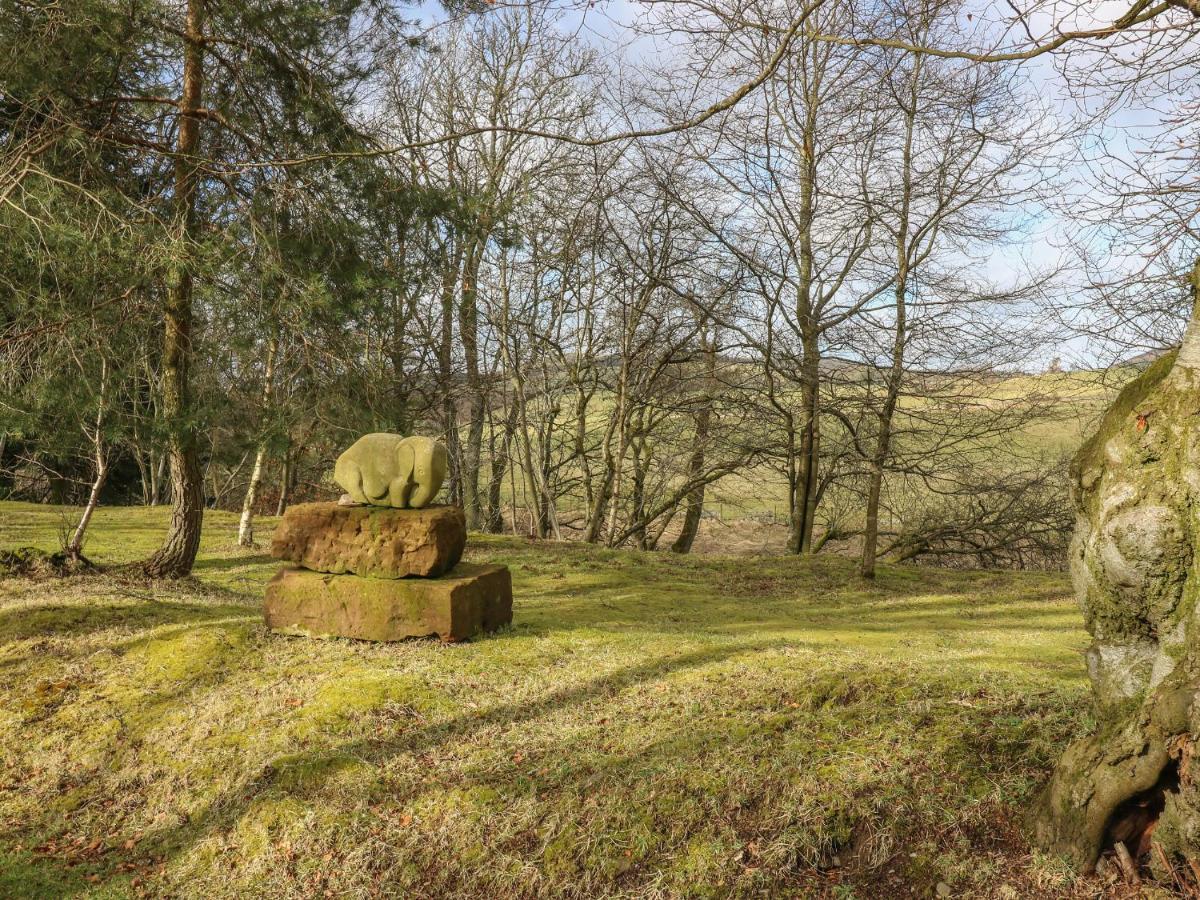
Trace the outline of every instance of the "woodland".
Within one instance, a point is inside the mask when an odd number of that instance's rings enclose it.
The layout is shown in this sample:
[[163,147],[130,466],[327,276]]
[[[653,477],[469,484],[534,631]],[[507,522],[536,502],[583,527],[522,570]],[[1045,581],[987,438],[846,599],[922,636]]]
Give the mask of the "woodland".
[[[1200,897],[1200,784],[1188,770],[1200,726],[1195,414],[1200,402],[1200,1],[983,0],[448,0],[440,4],[376,0],[0,0],[0,668],[9,673],[0,723],[0,895],[157,894],[382,896],[1131,896],[1144,889]],[[276,519],[297,502],[337,499],[333,461],[362,434],[436,437],[448,451],[443,503],[463,508],[474,560],[513,568],[514,625],[462,647],[287,641],[266,633],[258,616]],[[639,745],[643,704],[661,715]],[[446,783],[422,775],[435,759],[446,765]]]

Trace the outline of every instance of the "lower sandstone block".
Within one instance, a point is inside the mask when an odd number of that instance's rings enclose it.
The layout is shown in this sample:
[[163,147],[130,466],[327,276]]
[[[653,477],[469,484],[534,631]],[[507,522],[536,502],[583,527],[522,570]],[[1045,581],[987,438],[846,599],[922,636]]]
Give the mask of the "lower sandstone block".
[[492,631],[512,621],[512,593],[510,572],[505,566],[462,564],[441,577],[417,579],[380,579],[320,573],[296,567],[284,567],[267,586],[263,610],[268,627],[278,632],[321,637],[337,636],[379,641],[389,641],[436,635],[444,641],[460,641],[482,631]]

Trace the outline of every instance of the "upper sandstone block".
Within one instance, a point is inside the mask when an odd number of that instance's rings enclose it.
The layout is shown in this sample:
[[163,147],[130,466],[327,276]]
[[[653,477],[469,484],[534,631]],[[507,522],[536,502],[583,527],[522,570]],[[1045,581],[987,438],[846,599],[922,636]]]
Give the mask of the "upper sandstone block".
[[409,576],[438,576],[448,571],[460,560],[466,541],[466,525],[462,510],[456,507],[438,506],[421,509],[399,509],[365,506],[344,506],[328,502],[299,504],[290,507],[274,533],[271,549],[272,556],[291,561],[311,570],[336,574],[353,574],[384,578],[399,578]]

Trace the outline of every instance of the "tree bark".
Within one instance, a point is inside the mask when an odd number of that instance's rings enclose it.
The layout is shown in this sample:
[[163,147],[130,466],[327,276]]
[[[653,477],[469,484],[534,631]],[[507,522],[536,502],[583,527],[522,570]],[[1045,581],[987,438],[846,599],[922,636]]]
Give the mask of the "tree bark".
[[902,169],[902,192],[895,241],[896,267],[894,294],[895,319],[890,364],[885,383],[885,397],[877,418],[877,442],[868,465],[870,469],[862,554],[860,562],[860,574],[869,580],[875,577],[877,556],[880,500],[884,470],[890,455],[894,415],[904,376],[905,353],[907,344],[907,299],[910,271],[909,221],[913,187],[912,155],[919,81],[921,70],[921,57],[917,55],[911,77],[908,103],[901,106],[905,119],[905,132],[901,163]]
[[442,398],[443,427],[449,466],[447,491],[450,504],[462,505],[463,499],[462,472],[462,458],[459,439],[453,375],[454,285],[462,253],[456,253],[452,261],[448,260],[442,276],[441,318],[441,331],[438,358]]
[[459,314],[460,341],[464,354],[466,387],[468,402],[468,422],[466,443],[462,456],[462,488],[464,509],[468,529],[475,530],[480,527],[483,511],[479,486],[485,406],[485,400],[479,367],[477,287],[478,270],[483,249],[481,242],[474,242],[465,255],[460,293]]
[[108,374],[107,362],[102,359],[97,412],[92,439],[93,443],[95,471],[87,502],[74,532],[66,548],[67,555],[73,559],[80,559],[87,530],[96,508],[108,475],[108,456],[104,441],[103,432]]
[[792,517],[788,549],[793,553],[806,554],[811,552],[816,509],[819,450],[819,415],[820,399],[819,368],[820,364],[819,351],[815,334],[805,336],[801,376],[801,401],[799,437],[796,473],[792,486],[793,494],[791,505]]
[[[239,525],[238,544],[244,547],[254,547],[253,518],[254,508],[262,478],[267,452],[267,445],[265,439],[258,444],[254,463],[245,496]],[[274,334],[269,341],[264,376],[264,383],[261,400],[262,413],[266,414],[272,398],[275,366],[278,350],[278,338]]]
[[175,166],[175,225],[177,232],[177,256],[168,288],[164,313],[163,409],[169,428],[168,446],[172,493],[172,512],[168,533],[161,547],[145,564],[146,573],[154,577],[183,577],[191,572],[199,546],[203,516],[203,492],[189,382],[192,347],[193,243],[198,227],[196,205],[199,180],[197,153],[199,149],[201,96],[203,88],[203,0],[188,0],[184,38],[183,80]]
[[702,480],[710,429],[716,376],[716,340],[707,338],[702,332],[702,348],[705,358],[705,389],[695,419],[695,432],[693,449],[688,462],[687,479],[697,485],[687,495],[684,519],[680,533],[670,547],[672,552],[682,554],[690,552],[697,535],[702,516],[705,490],[705,484]]
[[1083,872],[1092,870],[1100,853],[1120,839],[1129,847],[1148,846],[1150,830],[1164,860],[1181,865],[1196,858],[1195,834],[1200,833],[1200,775],[1191,763],[1200,748],[1200,622],[1194,612],[1200,577],[1197,565],[1200,531],[1194,511],[1200,500],[1200,477],[1194,452],[1200,433],[1195,413],[1200,403],[1200,259],[1192,271],[1193,314],[1180,352],[1160,358],[1122,391],[1093,436],[1079,451],[1071,465],[1072,498],[1077,522],[1071,548],[1071,573],[1093,642],[1086,654],[1099,723],[1095,733],[1072,744],[1064,753],[1032,817],[1033,832],[1044,847],[1073,861]]
[[498,442],[498,449],[493,449],[491,456],[491,470],[488,491],[486,530],[490,533],[503,533],[503,524],[502,489],[504,476],[511,464],[511,449],[517,423],[517,408],[515,403],[509,403],[501,435]]
[[289,440],[289,444],[285,447],[281,470],[280,489],[276,512],[277,517],[282,516],[286,511],[289,499],[292,464],[292,448]]

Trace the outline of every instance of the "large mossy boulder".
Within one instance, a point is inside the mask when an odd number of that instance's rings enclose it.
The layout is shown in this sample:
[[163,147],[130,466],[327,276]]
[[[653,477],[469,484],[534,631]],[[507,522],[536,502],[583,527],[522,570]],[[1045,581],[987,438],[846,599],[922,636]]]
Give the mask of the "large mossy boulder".
[[1197,549],[1200,544],[1200,262],[1192,274],[1194,311],[1181,349],[1159,359],[1123,390],[1093,436],[1072,461],[1072,495],[1077,521],[1070,554],[1072,581],[1093,641],[1086,654],[1099,727],[1093,735],[1075,743],[1064,754],[1035,813],[1034,827],[1040,844],[1069,858],[1082,870],[1090,870],[1104,850],[1118,841],[1156,868],[1200,860],[1200,764],[1190,765],[1200,722],[1200,622],[1196,613],[1200,586]]

